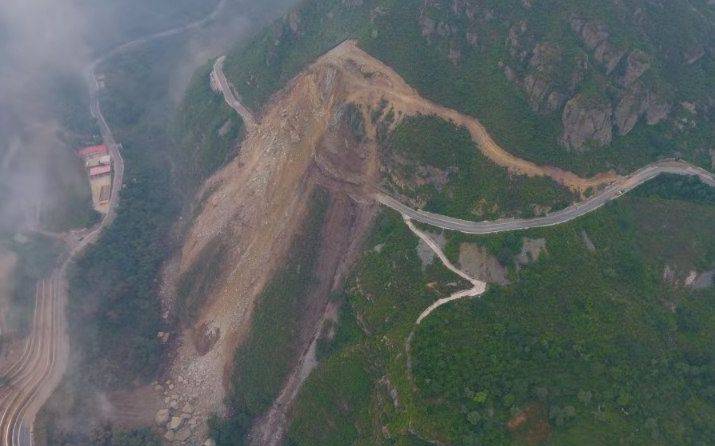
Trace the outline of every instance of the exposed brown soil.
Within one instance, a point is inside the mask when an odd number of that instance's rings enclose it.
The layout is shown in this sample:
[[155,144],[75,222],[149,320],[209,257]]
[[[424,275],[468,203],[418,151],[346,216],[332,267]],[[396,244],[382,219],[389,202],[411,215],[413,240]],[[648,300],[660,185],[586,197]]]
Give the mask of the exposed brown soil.
[[[610,174],[584,179],[563,170],[518,159],[497,145],[477,120],[424,99],[392,70],[347,41],[320,58],[273,97],[247,134],[238,156],[206,182],[197,195],[206,201],[187,232],[183,246],[167,270],[165,290],[175,290],[177,281],[200,260],[202,250],[217,237],[230,241],[223,266],[191,326],[181,328],[168,378],[184,377],[173,392],[197,399],[199,413],[222,412],[226,380],[230,373],[234,351],[247,333],[256,298],[277,269],[282,265],[297,229],[306,217],[309,198],[316,187],[321,186],[329,192],[331,203],[324,223],[322,245],[316,271],[320,281],[302,315],[301,345],[308,351],[325,317],[328,296],[347,272],[375,212],[372,196],[379,172],[377,129],[370,116],[384,101],[395,113],[394,125],[409,114],[433,114],[466,127],[482,152],[494,162],[516,173],[528,175],[545,175],[578,192],[612,181],[616,175]],[[279,399],[288,396],[281,404],[289,404],[303,379],[293,379],[304,372],[300,368],[305,359],[304,354]],[[349,103],[358,109],[362,119],[362,131],[357,132],[346,118]],[[282,428],[270,420],[270,412],[259,431],[274,432]],[[285,406],[274,422],[281,424]]]
[[551,428],[546,415],[546,410],[543,405],[534,403],[530,405],[525,409],[521,411],[508,421],[506,426],[513,435],[520,440],[519,443],[530,445],[538,445],[544,443],[549,437],[551,433]]
[[461,243],[459,247],[459,266],[470,275],[484,281],[501,285],[505,285],[509,284],[506,268],[499,263],[498,259],[489,253],[487,249],[476,244],[472,243]]
[[[369,198],[377,171],[376,129],[370,124],[368,105],[357,102],[365,127],[364,135],[354,135],[345,119],[350,77],[331,62],[322,59],[304,73],[290,82],[266,107],[260,120],[247,135],[238,157],[207,181],[197,195],[206,197],[205,204],[190,228],[176,263],[176,273],[166,278],[168,289],[200,259],[202,250],[217,237],[231,241],[225,255],[226,260],[193,325],[183,330],[169,374],[173,377],[184,376],[185,384],[177,384],[176,392],[195,397],[201,413],[221,412],[226,384],[236,347],[246,335],[256,298],[276,270],[282,265],[297,229],[306,217],[309,199],[314,189],[319,186],[327,190],[330,196],[316,271],[319,281],[301,315],[300,350],[306,351],[321,323],[330,292],[336,288],[360,245],[361,236],[369,225],[377,205]],[[205,332],[217,332],[218,337],[207,342]]]

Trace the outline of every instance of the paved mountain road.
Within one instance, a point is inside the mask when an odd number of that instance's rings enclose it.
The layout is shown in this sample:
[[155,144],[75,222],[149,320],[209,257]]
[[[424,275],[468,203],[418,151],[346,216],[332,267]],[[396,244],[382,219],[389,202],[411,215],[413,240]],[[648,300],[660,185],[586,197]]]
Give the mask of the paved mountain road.
[[503,219],[477,222],[464,220],[420,210],[413,209],[387,194],[381,191],[375,193],[375,199],[382,204],[395,210],[413,220],[439,228],[456,231],[468,234],[488,234],[557,225],[570,221],[598,209],[606,203],[650,180],[662,174],[673,174],[699,177],[704,183],[715,187],[715,175],[703,169],[681,161],[663,160],[648,165],[634,172],[625,178],[610,185],[600,192],[586,200],[543,216],[529,219]]
[[223,66],[226,56],[221,56],[215,61],[211,75],[214,80],[218,83],[218,86],[223,94],[226,103],[237,112],[244,122],[247,132],[250,132],[256,125],[256,120],[250,110],[242,104],[236,95],[230,83],[227,79],[223,70]]

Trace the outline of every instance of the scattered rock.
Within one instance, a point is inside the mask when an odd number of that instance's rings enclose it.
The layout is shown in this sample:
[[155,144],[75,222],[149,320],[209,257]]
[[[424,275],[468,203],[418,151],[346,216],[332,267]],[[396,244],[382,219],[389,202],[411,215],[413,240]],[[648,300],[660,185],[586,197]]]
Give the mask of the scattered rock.
[[582,230],[581,233],[582,239],[588,251],[592,252],[596,252],[596,247],[590,239],[588,235],[585,230]]
[[189,403],[186,403],[183,408],[182,411],[185,413],[189,414],[193,413],[194,409]]
[[674,284],[676,279],[675,275],[675,271],[668,265],[666,265],[663,272],[662,279],[664,282]]
[[184,442],[185,441],[191,436],[191,429],[188,427],[185,428],[176,433],[175,438],[176,441]]
[[164,436],[165,439],[170,442],[174,441],[175,435],[173,431],[167,431]]
[[624,135],[630,132],[636,124],[638,120],[643,113],[643,95],[642,90],[639,84],[636,84],[627,90],[616,107],[614,114],[615,123],[620,135]]
[[485,248],[473,243],[462,243],[459,247],[459,257],[458,262],[461,269],[471,276],[490,283],[497,283],[501,285],[505,285],[509,283],[506,275],[507,273],[506,268],[499,263],[498,259],[490,254]]
[[693,270],[691,270],[686,278],[685,277],[684,284],[686,286],[691,286],[694,282],[697,276],[697,272]]
[[520,253],[515,258],[518,265],[525,265],[538,260],[542,252],[546,251],[546,238],[532,239],[524,237],[522,241],[522,248]]
[[579,18],[575,18],[571,20],[571,26],[573,30],[579,34],[588,48],[592,50],[594,49],[608,38],[609,34],[605,25],[594,23],[596,22],[587,22],[583,19]]
[[695,277],[690,286],[695,289],[703,289],[708,288],[715,285],[715,269],[706,271],[699,274]]
[[644,104],[644,108],[646,116],[646,121],[649,125],[653,125],[657,124],[666,118],[670,110],[670,105],[666,100],[651,91],[646,97]]
[[594,59],[596,60],[605,66],[607,74],[610,74],[616,67],[626,52],[607,41],[604,41],[598,46],[594,52]]
[[[417,247],[417,252],[422,264],[422,268],[424,269],[434,261],[435,255],[434,251],[421,239],[419,239]],[[443,233],[436,234],[427,232],[427,235],[435,241],[442,248],[446,245],[446,241],[445,237]]]
[[705,54],[705,48],[701,45],[697,45],[697,46],[689,48],[684,54],[685,63],[689,65],[694,63],[701,59]]
[[167,430],[173,431],[177,430],[182,424],[185,418],[177,416],[173,416],[175,417],[172,417],[167,426]]
[[650,67],[650,59],[647,54],[639,50],[632,50],[628,56],[626,62],[626,67],[625,72],[621,80],[622,85],[627,86],[631,85],[636,80]]
[[166,424],[169,420],[170,416],[169,410],[167,409],[162,409],[158,411],[157,410],[155,417],[155,421],[157,425],[161,425],[162,426]]
[[300,26],[301,22],[301,18],[297,9],[293,9],[288,15],[287,20],[291,32],[295,35],[299,33]]

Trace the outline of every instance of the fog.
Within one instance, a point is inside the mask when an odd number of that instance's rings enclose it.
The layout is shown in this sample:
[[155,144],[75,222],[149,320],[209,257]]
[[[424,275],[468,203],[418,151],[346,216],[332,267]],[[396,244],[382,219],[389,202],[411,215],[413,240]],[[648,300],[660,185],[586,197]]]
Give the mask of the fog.
[[[204,17],[219,1],[197,0],[1,0],[0,5],[0,234],[39,228],[41,211],[53,206],[61,206],[64,199],[63,191],[87,187],[85,178],[77,173],[76,160],[62,135],[65,130],[62,123],[63,111],[58,99],[59,81],[82,79],[83,71],[91,59],[101,55],[118,43]],[[192,73],[210,58],[225,52],[237,39],[247,36],[291,5],[296,0],[223,0],[220,13],[210,26],[190,34],[180,61],[174,61],[173,72],[167,81],[171,89],[169,100],[174,106],[180,101]]]
[[78,76],[87,61],[89,51],[84,38],[85,23],[80,12],[72,0],[3,0],[0,5],[0,231],[25,229],[36,225],[39,208],[48,195],[48,169],[70,162],[61,146],[55,105],[49,99],[58,76]]

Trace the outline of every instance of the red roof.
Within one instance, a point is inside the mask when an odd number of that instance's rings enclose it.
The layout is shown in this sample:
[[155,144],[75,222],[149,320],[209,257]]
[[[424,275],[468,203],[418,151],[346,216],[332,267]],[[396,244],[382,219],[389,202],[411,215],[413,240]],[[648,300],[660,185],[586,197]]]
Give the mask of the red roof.
[[79,156],[84,157],[95,155],[105,155],[109,153],[107,146],[103,144],[99,145],[91,146],[78,150],[77,153]]
[[97,176],[110,173],[111,171],[111,166],[109,165],[100,165],[89,168],[89,172],[90,176]]

